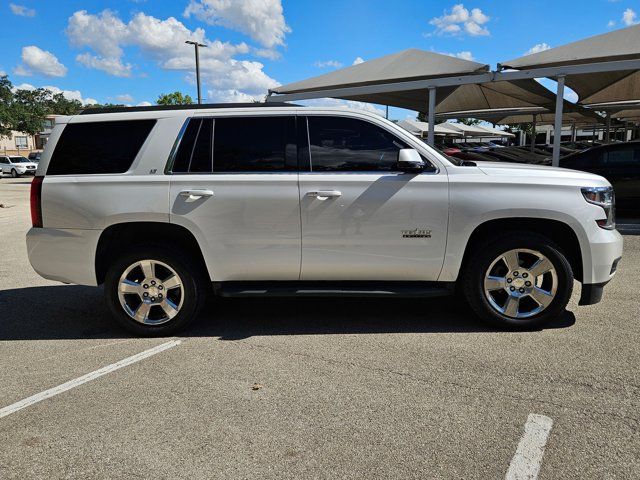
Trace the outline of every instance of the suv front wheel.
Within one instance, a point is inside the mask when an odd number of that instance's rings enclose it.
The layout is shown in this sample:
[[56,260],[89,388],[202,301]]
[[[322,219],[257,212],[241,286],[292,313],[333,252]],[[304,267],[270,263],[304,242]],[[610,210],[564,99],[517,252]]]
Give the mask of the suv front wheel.
[[539,327],[560,316],[563,312],[571,296],[574,278],[570,264],[559,248],[549,238],[532,233],[505,235],[496,239],[489,240],[475,249],[469,261],[463,280],[463,290],[470,305],[480,318],[496,326],[525,329]]
[[135,249],[117,259],[108,271],[105,280],[105,292],[108,305],[118,322],[128,330],[138,335],[149,336],[166,336],[171,335],[186,327],[198,314],[203,306],[206,295],[206,280],[201,270],[191,258],[158,246],[144,246]]

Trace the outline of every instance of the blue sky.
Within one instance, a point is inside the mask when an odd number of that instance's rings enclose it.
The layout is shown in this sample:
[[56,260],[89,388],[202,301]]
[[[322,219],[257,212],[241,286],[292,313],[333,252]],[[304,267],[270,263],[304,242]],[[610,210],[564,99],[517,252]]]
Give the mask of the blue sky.
[[[68,96],[87,102],[117,102],[135,105],[144,102],[154,102],[160,93],[178,90],[195,95],[192,49],[184,45],[184,39],[194,38],[211,45],[202,53],[204,97],[209,101],[240,101],[263,96],[268,88],[317,75],[362,59],[367,60],[409,48],[417,48],[456,55],[492,65],[520,56],[534,48],[552,47],[636,23],[640,20],[640,0],[487,1],[479,0],[467,2],[396,0],[322,0],[240,0],[233,2],[222,0],[184,0],[50,1],[14,0],[0,2],[0,13],[4,28],[0,29],[0,72],[7,72],[14,85],[59,88]],[[391,117],[404,118],[408,112],[392,109]]]

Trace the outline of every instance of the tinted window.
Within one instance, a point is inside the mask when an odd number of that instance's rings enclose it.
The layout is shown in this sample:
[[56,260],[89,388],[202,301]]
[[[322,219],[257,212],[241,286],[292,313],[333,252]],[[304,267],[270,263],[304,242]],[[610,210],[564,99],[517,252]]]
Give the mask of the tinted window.
[[213,119],[203,119],[200,123],[198,134],[189,165],[189,172],[212,172],[212,146],[213,124]]
[[634,165],[640,161],[634,154],[634,149],[630,147],[620,148],[612,149],[608,151],[604,152],[603,158],[605,165],[613,167],[622,166],[627,166]]
[[118,121],[69,124],[65,127],[53,153],[47,173],[49,175],[73,174],[71,175],[122,173],[128,170],[154,125],[156,120],[134,120],[132,121]]
[[408,148],[406,144],[387,131],[371,123],[355,119],[336,117],[308,117],[311,162],[313,171],[391,171],[395,169],[400,148]]
[[297,170],[295,135],[295,117],[277,116],[279,117],[266,117],[222,118],[215,119],[214,126],[214,140],[213,171],[218,172],[280,171]]
[[202,121],[202,119],[191,119],[188,124],[182,136],[173,164],[172,171],[181,173],[188,172],[190,161],[191,163],[191,158]]

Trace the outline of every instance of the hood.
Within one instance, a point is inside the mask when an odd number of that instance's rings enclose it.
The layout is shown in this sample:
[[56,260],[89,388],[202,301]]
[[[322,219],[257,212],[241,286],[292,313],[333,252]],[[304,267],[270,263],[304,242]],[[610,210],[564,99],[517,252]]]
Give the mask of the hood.
[[575,180],[590,183],[584,185],[601,185],[606,186],[610,184],[605,178],[591,173],[564,168],[539,165],[526,164],[502,162],[497,162],[475,161],[477,166],[485,175],[496,176],[531,177],[540,177],[540,180],[545,179],[560,179]]

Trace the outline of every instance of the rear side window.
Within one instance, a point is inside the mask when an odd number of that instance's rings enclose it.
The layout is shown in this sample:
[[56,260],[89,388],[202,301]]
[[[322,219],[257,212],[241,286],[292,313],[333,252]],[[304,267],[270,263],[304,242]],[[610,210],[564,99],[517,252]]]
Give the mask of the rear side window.
[[85,123],[68,124],[63,131],[54,151],[46,175],[114,174],[126,172],[131,166],[139,151],[156,122],[155,120],[134,120],[128,121],[93,122]]
[[207,119],[191,119],[185,130],[173,163],[172,172],[176,173],[277,172],[297,170],[296,125],[296,118],[291,116],[264,117],[242,117]]
[[356,119],[341,117],[310,117],[308,119],[310,148],[312,171],[391,171],[396,168],[399,150],[408,147],[405,143],[389,132],[371,123]]

